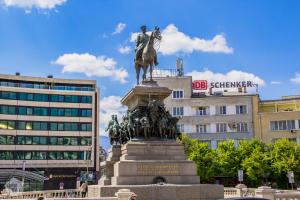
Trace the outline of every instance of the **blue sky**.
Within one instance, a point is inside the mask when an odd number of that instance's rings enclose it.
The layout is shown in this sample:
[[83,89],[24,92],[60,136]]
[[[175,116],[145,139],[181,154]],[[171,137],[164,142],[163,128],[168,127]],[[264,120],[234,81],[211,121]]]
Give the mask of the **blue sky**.
[[12,74],[19,71],[22,75],[43,76],[51,74],[56,77],[69,78],[96,79],[100,87],[103,104],[102,115],[105,120],[111,112],[121,112],[125,109],[117,102],[135,83],[133,62],[134,46],[132,39],[132,33],[138,32],[140,25],[145,24],[151,29],[157,24],[165,35],[165,41],[161,43],[159,54],[160,68],[174,68],[177,56],[183,58],[185,72],[196,76],[193,78],[210,79],[239,80],[243,78],[258,81],[261,85],[259,91],[262,99],[279,98],[284,95],[295,95],[300,94],[300,58],[300,2],[292,0],[233,0],[221,1],[209,0],[205,1],[195,0],[176,1],[172,0],[153,0],[149,1],[133,0],[87,0],[0,0],[0,65],[1,73]]

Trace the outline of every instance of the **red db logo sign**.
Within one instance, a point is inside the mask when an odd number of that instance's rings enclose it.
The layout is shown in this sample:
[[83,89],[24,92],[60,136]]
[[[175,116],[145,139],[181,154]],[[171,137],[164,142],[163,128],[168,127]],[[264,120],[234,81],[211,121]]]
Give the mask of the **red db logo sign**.
[[206,90],[208,89],[208,85],[207,80],[197,80],[195,81],[194,81],[192,85],[194,91],[195,90]]

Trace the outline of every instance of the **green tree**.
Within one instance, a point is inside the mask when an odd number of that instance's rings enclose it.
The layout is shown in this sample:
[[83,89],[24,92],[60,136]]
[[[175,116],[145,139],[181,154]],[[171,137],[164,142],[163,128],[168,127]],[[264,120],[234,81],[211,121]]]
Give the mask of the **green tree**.
[[214,171],[215,163],[215,152],[211,149],[207,143],[203,143],[199,142],[195,147],[194,149],[188,156],[189,159],[194,161],[196,163],[197,167],[197,173],[200,177],[200,179],[202,183],[209,182],[209,181],[215,174],[215,169]]
[[233,140],[228,140],[219,143],[217,149],[215,150],[216,154],[216,172],[219,176],[236,177],[238,169],[240,169],[240,158],[239,153],[235,145]]
[[[244,170],[246,177],[246,184],[251,187],[257,187],[263,184],[263,182],[267,183],[267,180],[271,174],[271,159],[269,154],[268,147],[264,145],[260,142],[254,141],[250,141],[241,145],[239,150],[244,153],[242,157],[241,164],[243,170]],[[250,145],[244,145],[248,143]]]
[[272,160],[272,162],[271,166],[274,172],[275,176],[275,180],[274,180],[279,187],[284,188],[288,187],[288,182],[287,175],[288,171],[293,171],[297,178],[300,174],[300,145],[299,145],[294,142],[292,142],[287,139],[281,139],[279,140],[278,140],[273,144],[270,152],[270,156]]
[[185,134],[182,134],[181,139],[182,140],[178,140],[178,142],[184,145],[185,151],[188,158],[190,160],[194,161],[197,167],[197,173],[200,177],[201,182],[204,183],[209,182],[209,181],[215,174],[215,160],[216,154],[215,156],[215,151],[210,148],[208,144],[209,143],[201,142],[197,139],[190,138],[190,137]]

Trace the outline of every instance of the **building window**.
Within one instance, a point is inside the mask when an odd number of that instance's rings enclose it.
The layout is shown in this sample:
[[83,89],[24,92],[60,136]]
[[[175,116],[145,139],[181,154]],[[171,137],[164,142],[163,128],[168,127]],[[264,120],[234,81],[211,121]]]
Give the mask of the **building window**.
[[295,120],[287,120],[287,129],[289,130],[296,129],[295,122]]
[[26,122],[25,125],[25,129],[28,130],[32,130],[33,126],[32,128],[32,122]]
[[81,138],[81,145],[86,146],[90,146],[92,143],[92,139],[90,138]]
[[176,126],[177,130],[179,133],[183,133],[184,131],[184,124],[177,124]]
[[60,95],[52,94],[54,95],[46,94],[31,93],[17,92],[11,92],[1,91],[0,94],[0,99],[20,100],[25,101],[29,101],[52,102],[58,102],[77,103],[92,103],[92,96],[86,96],[66,95]]
[[48,109],[46,108],[38,107],[34,107],[33,110],[33,115],[40,116],[48,116]]
[[198,107],[196,111],[196,115],[199,116],[203,116],[208,115],[208,107],[206,107],[200,106],[202,107]]
[[0,107],[0,114],[2,114],[15,115],[16,113],[16,106],[12,106],[2,105]]
[[0,134],[0,145],[5,145],[6,143],[6,136],[1,136]]
[[10,130],[15,130],[16,128],[15,121],[8,121],[7,125],[7,129]]
[[173,90],[172,93],[172,98],[175,99],[183,98],[184,96],[183,90]]
[[29,121],[9,121],[3,120],[1,121],[0,122],[0,129],[15,130],[36,130],[49,131],[47,130],[54,131],[92,131],[92,123],[87,123],[67,122],[43,122],[33,121],[35,122]]
[[92,131],[92,127],[90,123],[82,123],[81,126],[81,131]]
[[1,99],[5,99],[16,100],[17,98],[17,93],[15,92],[11,92],[1,91],[0,96]]
[[237,105],[236,108],[236,114],[247,114],[247,106],[245,105]]
[[15,139],[15,136],[6,136],[2,135],[1,137],[0,135],[0,145],[14,145],[15,141],[14,143]]
[[225,123],[217,123],[216,126],[216,132],[218,133],[222,133],[227,132],[227,124]]
[[92,103],[92,96],[81,96],[81,103]]
[[248,132],[248,124],[244,122],[240,122],[242,123],[237,123],[237,131],[240,132]]
[[184,108],[182,107],[173,107],[173,116],[183,116],[184,114]]
[[201,125],[196,125],[196,132],[199,133],[207,133],[207,128],[206,124],[199,124]]
[[216,113],[219,115],[226,115],[227,112],[226,107],[227,106],[217,106],[216,109]]
[[270,126],[272,131],[283,130],[289,130],[296,129],[295,122],[295,120],[282,120],[278,121],[272,121],[270,122]]
[[13,152],[5,151],[0,151],[0,160],[13,160]]
[[43,116],[55,116],[74,117],[91,117],[92,115],[92,110],[90,109],[69,108],[63,108],[35,107],[18,106],[14,106],[0,105],[0,114],[17,115],[24,115]]

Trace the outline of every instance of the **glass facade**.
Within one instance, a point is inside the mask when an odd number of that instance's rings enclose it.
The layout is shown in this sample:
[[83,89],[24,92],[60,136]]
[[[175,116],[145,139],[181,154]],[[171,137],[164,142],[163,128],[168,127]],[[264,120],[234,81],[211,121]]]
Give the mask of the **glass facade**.
[[67,95],[47,94],[30,93],[14,92],[5,91],[1,91],[0,94],[0,99],[20,100],[25,101],[31,101],[50,102],[55,102],[74,103],[87,103],[91,104],[92,102],[92,96],[87,96]]
[[6,135],[1,135],[0,138],[0,145],[51,145],[78,146],[90,146],[92,143],[92,138],[90,137],[77,137],[57,136],[26,136],[20,135],[16,136]]
[[93,85],[88,85],[68,84],[52,83],[41,82],[43,83],[36,82],[24,81],[20,81],[0,80],[0,86],[7,87],[13,87],[28,88],[41,89],[60,90],[64,90],[83,91],[93,91],[96,89],[94,89]]
[[0,106],[0,114],[13,115],[23,115],[44,116],[52,116],[73,117],[92,117],[92,110],[90,109],[68,108],[64,108],[48,107],[39,107],[21,106],[1,105]]
[[67,122],[49,122],[29,121],[16,121],[4,120],[0,120],[0,129],[17,130],[31,130],[36,131],[34,130],[45,131],[92,131],[92,123],[87,123]]
[[74,151],[51,151],[47,152],[43,151],[13,151],[15,152],[9,151],[0,151],[0,160],[84,160],[86,159],[85,154],[86,156],[86,152],[82,151],[78,152]]

